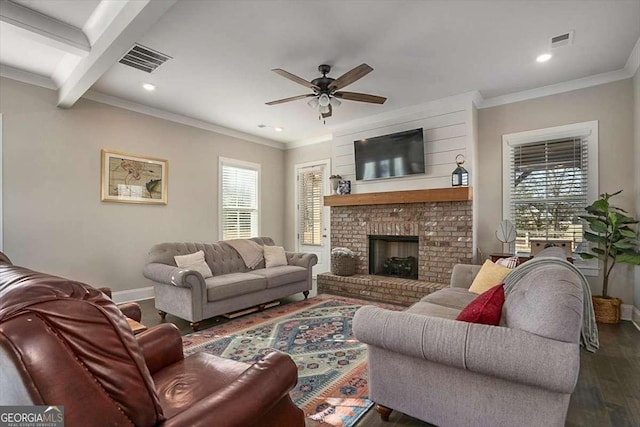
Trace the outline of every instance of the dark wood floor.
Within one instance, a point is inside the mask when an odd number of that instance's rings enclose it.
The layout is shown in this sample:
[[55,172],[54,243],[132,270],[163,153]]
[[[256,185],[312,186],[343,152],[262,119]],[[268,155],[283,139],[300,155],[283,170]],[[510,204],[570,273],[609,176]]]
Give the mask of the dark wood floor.
[[[566,426],[577,427],[640,427],[640,332],[631,322],[623,321],[616,325],[599,324],[600,349],[595,355],[581,349],[581,365],[578,383],[570,402]],[[388,422],[381,421],[377,413],[372,409],[357,423],[357,427],[424,427],[432,425],[394,411]],[[158,325],[161,321],[154,308],[153,300],[140,301],[142,312],[142,323],[148,326]],[[176,324],[183,335],[191,332],[190,323],[167,314],[166,321]],[[201,322],[202,329],[226,322],[226,318],[216,318]],[[301,299],[301,297],[295,296],[283,301],[285,303]]]

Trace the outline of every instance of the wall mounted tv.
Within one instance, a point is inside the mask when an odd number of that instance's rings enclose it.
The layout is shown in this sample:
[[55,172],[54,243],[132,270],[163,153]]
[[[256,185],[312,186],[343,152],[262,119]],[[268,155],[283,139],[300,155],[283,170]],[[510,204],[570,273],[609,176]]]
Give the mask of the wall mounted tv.
[[356,180],[369,180],[404,176],[425,173],[425,158],[424,151],[423,128],[411,130],[377,137],[354,141],[356,172]]

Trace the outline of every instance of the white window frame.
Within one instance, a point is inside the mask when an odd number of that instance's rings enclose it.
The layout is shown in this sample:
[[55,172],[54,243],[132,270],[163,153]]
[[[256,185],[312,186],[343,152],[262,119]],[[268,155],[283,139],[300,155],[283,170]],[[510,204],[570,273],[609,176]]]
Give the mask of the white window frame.
[[223,189],[222,185],[223,181],[223,166],[227,166],[250,169],[257,171],[257,206],[258,216],[256,236],[257,238],[260,234],[262,227],[262,217],[261,186],[262,182],[261,175],[261,164],[235,159],[228,158],[220,156],[218,164],[218,230],[219,240],[224,240],[223,207]]
[[[587,200],[591,202],[597,199],[599,193],[598,168],[598,120],[533,130],[502,135],[502,142],[502,169],[503,219],[514,221],[511,217],[510,168],[510,152],[512,147],[551,140],[566,138],[581,138],[587,140],[587,162],[588,166],[587,183]],[[574,263],[586,276],[597,276],[599,272],[599,265],[597,260],[583,260],[578,256],[574,256]]]

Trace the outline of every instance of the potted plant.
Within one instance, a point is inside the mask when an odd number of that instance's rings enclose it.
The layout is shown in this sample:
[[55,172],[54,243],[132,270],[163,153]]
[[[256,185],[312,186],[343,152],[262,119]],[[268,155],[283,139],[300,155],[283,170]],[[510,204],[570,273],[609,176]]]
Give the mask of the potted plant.
[[589,230],[584,232],[585,239],[597,246],[591,248],[591,253],[587,252],[580,254],[582,258],[587,259],[597,258],[603,262],[603,273],[602,296],[593,296],[594,309],[597,321],[603,323],[618,323],[620,319],[620,309],[621,299],[608,297],[608,287],[610,274],[617,263],[624,263],[640,265],[640,253],[638,249],[640,245],[640,240],[637,233],[632,227],[640,221],[627,215],[627,212],[610,204],[610,199],[623,191],[621,190],[612,194],[605,193],[589,206],[585,208],[588,214],[580,217],[588,222]]
[[336,174],[337,175],[332,175],[329,177],[330,183],[331,181],[332,193],[335,194],[336,194],[340,180],[342,180],[342,178],[340,175]]

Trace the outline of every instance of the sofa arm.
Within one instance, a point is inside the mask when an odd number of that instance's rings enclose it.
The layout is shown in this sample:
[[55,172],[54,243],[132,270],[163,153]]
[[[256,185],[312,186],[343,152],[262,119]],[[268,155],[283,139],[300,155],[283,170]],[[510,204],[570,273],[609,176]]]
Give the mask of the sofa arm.
[[134,302],[129,302],[127,303],[117,304],[118,309],[127,317],[136,321],[140,323],[142,315],[141,309],[138,303]]
[[539,336],[519,329],[500,327],[495,327],[478,324],[469,324],[469,331],[466,343],[466,369],[487,375],[501,378],[510,381],[527,384],[562,393],[572,393],[577,383],[579,373],[580,359],[579,344],[560,341]]
[[409,356],[512,381],[540,387],[563,393],[570,393],[576,385],[579,368],[579,349],[577,343],[567,343],[544,338],[521,330],[470,323],[409,313],[386,310],[366,305],[357,311],[353,320],[353,331],[358,340],[367,344]]
[[312,253],[306,253],[286,252],[286,254],[288,265],[291,265],[303,267],[307,269],[311,269],[315,265],[317,264],[318,260],[317,255]]
[[141,349],[148,369],[152,375],[165,367],[184,359],[183,353],[182,340],[177,327],[171,323],[166,323],[151,328],[137,335],[136,338]]
[[194,288],[199,287],[206,288],[204,280],[201,274],[194,270],[186,269],[172,266],[160,263],[148,263],[143,269],[143,275],[147,278],[156,282],[165,284],[169,284],[180,287]]
[[469,289],[473,281],[480,270],[481,266],[477,265],[463,264],[457,264],[453,266],[452,274],[450,280],[450,287],[455,288],[462,288]]
[[417,358],[421,358],[455,367],[464,369],[464,347],[468,323],[451,321],[451,320],[383,309],[371,306],[365,306],[357,310],[352,321],[353,331],[357,339],[364,343]]
[[261,416],[287,395],[297,382],[297,367],[288,355],[278,352],[273,352],[251,366],[235,380],[224,388],[194,404],[186,410],[165,421],[162,425],[166,427],[178,426],[203,427],[208,427],[214,424],[218,427],[259,425]]

